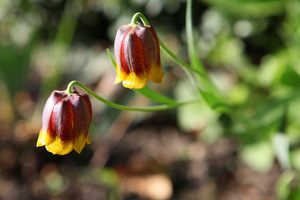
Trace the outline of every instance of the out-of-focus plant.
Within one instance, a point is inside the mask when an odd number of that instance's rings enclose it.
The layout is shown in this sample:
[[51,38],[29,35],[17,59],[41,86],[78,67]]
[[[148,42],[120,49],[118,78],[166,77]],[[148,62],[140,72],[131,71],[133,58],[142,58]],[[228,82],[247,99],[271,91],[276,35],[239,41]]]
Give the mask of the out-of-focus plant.
[[[299,1],[258,1],[254,0],[240,1],[234,1],[216,0],[210,1],[202,0],[212,6],[203,16],[204,20],[201,27],[203,37],[208,39],[198,41],[200,51],[204,53],[206,62],[213,66],[220,66],[229,73],[233,73],[236,79],[230,87],[220,86],[226,90],[226,96],[234,108],[235,115],[222,115],[220,119],[222,129],[228,134],[240,140],[240,148],[239,155],[241,159],[254,169],[263,172],[269,171],[276,159],[284,171],[277,184],[277,193],[280,199],[295,199],[299,198],[299,151],[299,95],[298,88],[300,83],[299,68],[299,51],[300,5]],[[259,57],[255,51],[261,51]]]
[[[161,58],[174,60],[176,64],[182,66],[188,76],[181,76],[174,90],[177,100],[146,87],[139,89],[134,89],[135,92],[144,96],[153,102],[163,104],[146,107],[130,107],[117,104],[100,97],[82,84],[76,81],[71,82],[68,87],[69,92],[75,84],[95,98],[116,109],[140,111],[160,111],[178,107],[178,116],[179,124],[186,130],[196,129],[201,131],[200,137],[209,142],[213,141],[217,138],[229,136],[237,139],[240,144],[239,155],[241,159],[254,169],[263,172],[268,171],[273,165],[276,158],[285,172],[278,181],[277,190],[279,198],[283,199],[298,198],[300,185],[297,179],[300,168],[299,144],[300,138],[299,130],[300,119],[298,111],[300,107],[298,89],[300,83],[299,56],[300,49],[299,30],[300,4],[298,0],[285,1],[275,0],[265,1],[251,0],[243,1],[235,0],[230,2],[226,0],[200,1],[211,6],[203,15],[201,24],[198,28],[192,21],[192,11],[191,0],[187,0],[186,25],[184,34],[187,52],[181,57],[168,48],[168,43],[163,40],[158,31],[159,45],[164,52]],[[121,8],[117,1],[109,1],[107,12],[111,11],[108,15],[113,19]],[[160,1],[157,11],[148,12],[154,16],[158,14],[170,1]],[[143,14],[136,14],[135,19],[141,19],[143,26],[150,26]],[[272,45],[272,50],[258,48],[264,46]],[[246,44],[251,44],[254,49],[245,49]],[[267,52],[267,54],[261,53],[263,57],[255,52],[259,50]],[[191,101],[182,101],[177,99],[186,99],[192,97]],[[275,20],[269,20],[273,18],[281,18],[280,23]],[[264,35],[264,31],[269,28],[270,33]],[[187,54],[189,62],[183,58]],[[150,2],[145,8],[153,6]],[[113,64],[115,62],[109,52]],[[204,63],[200,62],[200,58],[204,59]],[[97,5],[94,9],[101,9]],[[116,20],[115,25],[121,22]],[[164,57],[164,53],[170,57]],[[276,21],[275,25],[270,22]]]

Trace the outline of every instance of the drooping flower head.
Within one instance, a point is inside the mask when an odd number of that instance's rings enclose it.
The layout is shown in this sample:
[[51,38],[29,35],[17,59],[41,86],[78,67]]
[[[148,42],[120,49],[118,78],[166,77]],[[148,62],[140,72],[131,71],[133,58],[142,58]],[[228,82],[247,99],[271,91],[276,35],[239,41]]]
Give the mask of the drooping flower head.
[[139,24],[130,24],[121,26],[117,32],[115,39],[114,45],[114,49],[116,60],[116,64],[117,76],[115,80],[115,84],[118,83],[123,82],[123,86],[127,88],[134,88],[139,89],[145,87],[149,80],[155,83],[162,83],[163,74],[161,65],[159,44],[157,36],[154,30],[151,26],[147,26]]
[[91,139],[87,138],[92,116],[92,110],[91,103],[89,97],[85,94],[83,95],[74,90],[73,89],[74,93],[66,93],[66,91],[56,91],[58,90],[52,92],[47,101],[44,108],[42,118],[42,124],[37,142],[37,146],[45,146],[48,151],[54,154],[64,155],[70,153],[73,149],[79,153],[81,152],[86,143],[90,143]]

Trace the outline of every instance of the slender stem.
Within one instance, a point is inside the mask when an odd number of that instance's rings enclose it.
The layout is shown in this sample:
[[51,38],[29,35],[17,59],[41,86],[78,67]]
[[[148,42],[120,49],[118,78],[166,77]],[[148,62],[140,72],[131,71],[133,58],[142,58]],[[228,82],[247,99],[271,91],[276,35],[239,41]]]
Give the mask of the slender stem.
[[193,37],[192,20],[192,14],[191,7],[192,9],[192,4],[191,0],[187,0],[186,11],[186,31],[187,39],[188,53],[190,61],[191,62],[193,67],[195,67],[194,58],[194,48]]
[[68,85],[66,90],[66,94],[69,94],[67,95],[74,93],[72,90],[73,86],[75,85],[77,81],[71,81]]
[[145,26],[150,26],[149,22],[148,21],[144,15],[142,13],[138,12],[132,17],[131,23],[132,25],[136,25],[137,23],[137,19],[138,21],[139,17]]
[[154,106],[144,107],[134,107],[126,106],[114,103],[99,96],[84,85],[81,83],[77,81],[74,81],[70,82],[67,88],[66,93],[68,94],[72,93],[72,87],[76,85],[80,87],[84,90],[89,94],[98,100],[106,104],[111,107],[122,110],[141,111],[159,111],[166,110],[178,107],[183,105],[192,103],[199,102],[199,99],[181,102],[176,103],[172,104],[166,104]]
[[196,69],[200,71],[199,76],[200,74],[199,79],[200,83],[204,86],[205,90],[209,91],[220,97],[222,96],[210,78],[201,61],[197,56],[195,51],[193,35],[192,10],[192,0],[187,0],[186,11],[186,28],[187,42],[189,59],[191,63],[191,67]]
[[193,29],[192,10],[192,0],[187,0],[186,11],[186,29],[187,43],[189,59],[193,68],[197,68],[201,71],[202,75],[203,76],[207,76],[206,70],[204,68],[202,63],[198,58],[195,51],[193,35]]
[[107,47],[107,52],[111,61],[115,68],[116,68],[116,63],[111,54],[109,49]]

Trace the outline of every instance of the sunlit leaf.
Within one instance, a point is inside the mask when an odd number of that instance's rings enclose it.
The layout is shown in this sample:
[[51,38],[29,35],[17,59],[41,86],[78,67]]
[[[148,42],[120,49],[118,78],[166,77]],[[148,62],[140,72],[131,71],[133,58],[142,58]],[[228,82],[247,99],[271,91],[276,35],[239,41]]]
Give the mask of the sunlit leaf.
[[284,199],[288,199],[289,196],[291,191],[291,187],[290,185],[292,181],[295,177],[295,173],[294,173],[290,171],[285,171],[287,172],[283,173],[277,181],[276,186],[276,193],[278,198],[284,200]]
[[240,155],[243,161],[248,165],[254,169],[261,172],[267,172],[271,167],[273,165],[274,157],[271,144],[267,141],[261,141],[250,145],[245,146],[242,150],[241,149]]
[[153,101],[160,103],[167,104],[177,104],[178,102],[164,95],[153,90],[146,86],[147,87],[145,87],[141,89],[134,89],[134,91],[152,100]]
[[215,93],[205,91],[200,89],[198,89],[199,92],[204,100],[209,106],[215,110],[216,110],[220,112],[227,112],[229,108],[227,104],[214,94]]
[[299,200],[300,198],[300,188],[299,187],[297,188],[291,188],[291,191],[289,197],[286,199],[291,200]]
[[281,133],[278,133],[274,135],[272,139],[272,142],[275,154],[282,167],[285,169],[289,169],[291,167],[289,155],[289,140],[285,134]]

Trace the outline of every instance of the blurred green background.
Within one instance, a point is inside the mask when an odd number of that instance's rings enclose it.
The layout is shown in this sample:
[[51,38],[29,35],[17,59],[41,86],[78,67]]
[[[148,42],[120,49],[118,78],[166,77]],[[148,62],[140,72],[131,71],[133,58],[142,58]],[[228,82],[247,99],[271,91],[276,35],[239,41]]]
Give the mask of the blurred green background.
[[[300,91],[300,0],[194,0],[192,8],[193,13],[194,43],[197,53],[214,82],[231,105],[233,115],[221,114],[211,109],[204,101],[165,112],[145,113],[115,110],[92,99],[93,119],[89,136],[94,139],[91,145],[87,145],[79,155],[75,152],[65,156],[54,156],[45,149],[35,147],[41,121],[42,110],[47,98],[54,89],[65,90],[69,81],[78,80],[103,97],[124,105],[144,106],[151,105],[151,101],[119,85],[114,85],[115,71],[106,52],[107,47],[112,53],[115,34],[120,25],[129,23],[134,13],[142,11],[165,45],[182,59],[188,63],[185,26],[185,12],[186,2],[181,0],[0,0],[0,190],[0,199],[10,200],[19,199],[60,199],[155,200],[174,199],[178,200],[201,199],[209,200],[262,199],[300,199]],[[161,56],[165,77],[162,85],[148,84],[151,88],[175,99],[185,100],[198,95],[183,70],[162,51]]]

